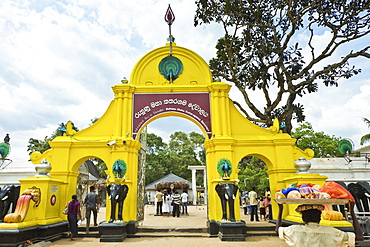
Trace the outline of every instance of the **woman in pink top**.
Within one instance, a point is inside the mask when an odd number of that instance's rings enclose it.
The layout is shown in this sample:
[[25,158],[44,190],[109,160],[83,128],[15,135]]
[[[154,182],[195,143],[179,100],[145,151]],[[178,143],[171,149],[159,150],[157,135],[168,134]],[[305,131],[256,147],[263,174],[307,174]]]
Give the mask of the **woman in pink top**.
[[75,195],[72,196],[72,202],[71,200],[68,204],[68,213],[69,231],[67,235],[69,238],[70,236],[70,241],[74,241],[73,236],[75,236],[78,234],[77,231],[77,223],[78,221],[77,214],[81,220],[81,217],[80,204],[77,200],[77,196]]

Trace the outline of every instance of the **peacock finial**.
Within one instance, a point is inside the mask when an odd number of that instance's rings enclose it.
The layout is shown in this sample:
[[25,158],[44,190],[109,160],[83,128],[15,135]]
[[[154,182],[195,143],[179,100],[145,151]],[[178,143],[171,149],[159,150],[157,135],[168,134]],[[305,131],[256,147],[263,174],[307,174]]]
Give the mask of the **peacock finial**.
[[113,174],[115,178],[123,178],[126,173],[126,168],[127,170],[126,164],[124,160],[118,159],[113,163],[112,170]]
[[218,161],[217,167],[218,173],[219,173],[221,177],[225,178],[229,177],[232,171],[232,165],[230,161],[228,159],[224,158]]
[[8,144],[9,146],[10,144],[10,138],[8,133],[7,133],[4,139],[4,143]]
[[63,137],[66,132],[66,127],[64,123],[63,122],[59,125],[59,129],[61,133],[61,137],[62,135]]

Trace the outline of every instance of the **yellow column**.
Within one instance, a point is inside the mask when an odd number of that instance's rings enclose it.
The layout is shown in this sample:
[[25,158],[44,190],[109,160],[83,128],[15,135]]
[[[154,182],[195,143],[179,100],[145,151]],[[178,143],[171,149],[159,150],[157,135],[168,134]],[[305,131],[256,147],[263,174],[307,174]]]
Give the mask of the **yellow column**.
[[224,117],[221,118],[222,130],[222,136],[229,136],[229,126],[228,122],[229,120],[226,113],[228,112],[226,108],[226,99],[225,94],[227,94],[228,93],[223,90],[220,90],[220,112],[222,112],[224,113]]
[[119,90],[118,86],[114,86],[113,89],[115,93],[115,97],[117,102],[116,114],[117,116],[116,121],[116,125],[115,136],[122,136],[122,127],[121,129],[122,123],[123,103],[123,92],[120,90]]
[[121,120],[119,127],[121,130],[121,134],[119,135],[123,137],[127,137],[130,135],[127,133],[131,133],[132,119],[132,103],[133,93],[135,89],[136,88],[128,84],[124,84],[126,85],[121,85],[122,91],[122,96],[123,100],[122,107],[120,110],[120,115],[119,117]]
[[123,110],[122,108],[124,118],[123,119],[121,127],[122,127],[123,135],[126,135],[127,132],[130,119],[129,113],[130,113],[129,105],[128,92],[129,91],[124,91],[123,98]]
[[230,122],[229,124],[230,119],[228,103],[228,93],[231,87],[230,85],[222,82],[213,82],[209,87],[211,95],[211,100],[212,106],[211,110],[212,114],[212,127],[213,133],[215,137],[220,136],[230,136]]
[[212,121],[212,126],[213,136],[215,137],[221,135],[220,122],[220,118],[218,110],[219,110],[219,93],[217,90],[213,90],[211,93],[211,103]]

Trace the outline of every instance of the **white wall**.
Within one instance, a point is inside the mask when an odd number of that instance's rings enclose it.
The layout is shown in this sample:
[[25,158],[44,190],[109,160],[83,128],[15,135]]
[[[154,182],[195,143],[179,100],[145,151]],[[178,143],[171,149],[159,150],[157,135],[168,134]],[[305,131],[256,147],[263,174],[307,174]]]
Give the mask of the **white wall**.
[[2,187],[5,185],[20,185],[20,183],[18,180],[23,178],[32,177],[36,175],[35,165],[33,163],[25,161],[26,162],[17,161],[15,161],[11,163],[4,169],[0,169],[0,186]]
[[310,160],[311,164],[311,169],[310,167],[309,172],[314,173],[319,173],[317,174],[328,176],[327,180],[348,182],[363,181],[370,182],[370,164],[365,157],[350,157],[351,162],[347,162],[345,158],[315,158]]

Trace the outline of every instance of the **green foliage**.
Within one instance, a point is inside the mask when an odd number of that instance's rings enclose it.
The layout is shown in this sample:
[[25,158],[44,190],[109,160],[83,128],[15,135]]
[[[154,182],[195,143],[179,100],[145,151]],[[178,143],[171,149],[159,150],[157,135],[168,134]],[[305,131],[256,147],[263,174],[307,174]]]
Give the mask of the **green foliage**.
[[[245,110],[240,103],[234,102],[243,112],[249,120],[267,126],[272,126],[274,118],[278,118],[280,122],[285,121],[286,127],[285,131],[289,133],[292,129],[292,121],[303,122],[305,118],[303,105],[295,103],[298,97],[318,91],[318,82],[322,82],[325,86],[338,86],[338,80],[342,78],[347,79],[359,73],[361,70],[349,65],[349,61],[357,57],[370,57],[368,42],[363,42],[362,46],[352,50],[342,49],[344,45],[365,37],[370,33],[369,27],[370,17],[368,13],[370,6],[369,0],[318,0],[314,1],[300,0],[287,1],[283,0],[216,0],[212,1],[202,0],[196,0],[197,9],[194,21],[195,26],[214,22],[223,26],[224,34],[218,41],[216,57],[209,62],[214,78],[222,78],[234,84],[241,91],[249,111]],[[315,38],[324,32],[331,35],[320,41],[316,48]],[[260,97],[250,97],[254,94]],[[334,59],[333,53],[338,54]],[[260,103],[264,98],[265,104]],[[302,52],[304,48],[309,52]]]
[[146,151],[147,155],[150,154],[157,154],[162,151],[166,149],[168,145],[162,141],[164,140],[159,136],[154,135],[156,134],[148,133],[147,136],[147,142]]
[[28,150],[30,155],[33,152],[38,152],[42,153],[51,148],[48,142],[52,140],[52,138],[47,136],[42,140],[40,140],[32,138],[29,139],[29,143],[27,147],[28,147],[27,152]]
[[[62,136],[62,133],[58,127],[52,134],[50,137],[46,136],[45,137],[43,140],[40,140],[32,138],[29,139],[29,144],[27,147],[30,155],[33,152],[38,152],[42,153],[51,148],[48,142],[52,141],[55,137],[60,136]],[[79,131],[77,127],[76,128],[72,122],[72,126],[73,130],[78,131]]]
[[315,132],[312,127],[311,123],[306,122],[302,123],[298,127],[291,132],[291,136],[297,139],[296,144],[300,149],[304,150],[308,148],[314,150],[315,154],[314,158],[329,157],[336,157],[340,155],[338,148],[338,144],[341,139],[340,137],[326,135],[324,132]]
[[89,121],[91,121],[91,124],[89,125],[93,125],[97,120],[98,122],[99,118],[95,117]]
[[96,158],[92,158],[94,159],[91,159],[97,168],[98,169],[99,175],[100,177],[106,179],[107,177],[107,173],[106,175],[105,170],[108,170],[108,168],[104,162],[103,161],[103,160]]
[[268,176],[266,172],[267,168],[266,164],[261,160],[253,156],[245,156],[239,163],[238,167],[240,170],[238,178],[239,178],[240,182],[239,186],[241,191],[251,191],[252,187],[256,187],[256,191],[259,195],[264,193],[266,187],[269,187],[269,181]]
[[[360,145],[364,145],[363,144],[370,141],[370,133],[368,133],[361,137],[360,144]],[[363,118],[363,121],[368,125],[366,126],[370,127],[370,120],[366,118]]]
[[181,132],[175,132],[170,136],[170,140],[168,144],[163,142],[162,138],[151,133],[148,133],[147,140],[146,169],[145,180],[147,185],[172,172],[178,176],[182,177],[187,180],[191,180],[191,170],[188,169],[188,166],[201,165],[205,165],[205,153],[203,145],[204,137],[200,134],[193,132],[188,135],[188,134]]
[[[51,148],[49,144],[49,142],[53,140],[54,138],[58,136],[62,136],[62,133],[59,128],[61,126],[57,126],[59,127],[54,131],[50,137],[46,136],[43,140],[39,140],[34,138],[29,138],[29,143],[27,147],[27,151],[28,151],[30,155],[32,152],[38,152],[42,153]],[[99,172],[100,177],[105,178],[107,177],[106,173],[103,171],[108,169],[105,163],[100,159],[94,158],[95,159],[91,159],[96,166]],[[72,128],[76,131],[80,131],[77,127],[72,124],[73,126]],[[97,118],[95,118],[90,120],[94,123],[99,119]]]

